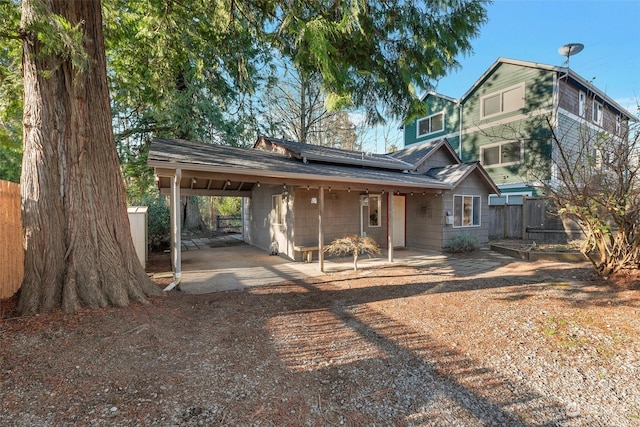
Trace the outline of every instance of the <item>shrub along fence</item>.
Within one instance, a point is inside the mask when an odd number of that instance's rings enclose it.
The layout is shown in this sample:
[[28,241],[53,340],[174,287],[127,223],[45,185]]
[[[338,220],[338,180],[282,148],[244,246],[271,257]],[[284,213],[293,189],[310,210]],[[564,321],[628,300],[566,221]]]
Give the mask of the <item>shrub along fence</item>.
[[20,287],[24,272],[24,254],[22,242],[21,202],[20,189],[19,184],[6,181],[0,180],[0,299],[7,299],[14,295]]
[[546,243],[565,243],[569,240],[584,238],[583,233],[577,223],[563,215],[558,214],[558,210],[551,198],[543,197],[524,197],[522,205],[489,206],[489,237],[493,239],[516,238]]

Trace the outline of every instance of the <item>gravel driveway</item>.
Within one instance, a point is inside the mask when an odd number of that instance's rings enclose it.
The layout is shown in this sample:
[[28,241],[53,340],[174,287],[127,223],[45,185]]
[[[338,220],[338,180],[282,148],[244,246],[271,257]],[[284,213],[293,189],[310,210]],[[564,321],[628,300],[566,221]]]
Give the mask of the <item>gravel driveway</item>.
[[461,278],[422,268],[395,267],[340,273],[235,292],[194,295],[174,292],[145,306],[87,311],[74,316],[58,314],[12,319],[6,305],[0,325],[0,424],[10,426],[143,426],[214,425],[245,426],[494,426],[640,426],[640,299],[636,281],[625,287],[604,284],[594,279],[587,265],[513,262],[490,273]]

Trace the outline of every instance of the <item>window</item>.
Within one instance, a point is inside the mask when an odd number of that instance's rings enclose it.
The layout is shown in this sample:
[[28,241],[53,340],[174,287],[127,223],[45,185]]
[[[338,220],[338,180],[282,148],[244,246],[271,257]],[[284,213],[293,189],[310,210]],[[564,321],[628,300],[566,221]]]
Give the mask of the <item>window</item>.
[[482,165],[486,167],[495,166],[503,166],[521,163],[523,158],[522,145],[519,141],[509,141],[496,144],[485,145],[480,148],[480,157]]
[[622,126],[621,125],[621,116],[616,116],[615,131],[616,135],[621,135]]
[[532,192],[525,192],[519,193],[502,193],[501,197],[494,194],[490,194],[488,198],[488,202],[489,206],[517,205],[523,205],[524,201],[524,197],[530,197],[532,194]]
[[586,93],[580,90],[579,94],[579,98],[578,113],[580,117],[585,117],[586,107]]
[[524,108],[525,104],[525,87],[524,83],[521,83],[498,92],[487,95],[481,98],[481,118],[484,118],[499,114],[518,110]]
[[594,100],[593,102],[592,119],[593,122],[601,126],[602,125],[603,111],[603,104],[599,103]]
[[481,199],[480,196],[472,196],[454,195],[454,227],[465,227],[480,226],[480,203]]
[[381,208],[381,195],[370,195],[368,198],[368,209],[369,227],[381,227],[381,214],[380,216]]
[[283,198],[282,194],[272,195],[272,217],[271,219],[273,224],[285,224],[285,221],[283,205]]
[[417,123],[417,135],[418,137],[437,132],[444,130],[444,112],[440,112],[418,120]]

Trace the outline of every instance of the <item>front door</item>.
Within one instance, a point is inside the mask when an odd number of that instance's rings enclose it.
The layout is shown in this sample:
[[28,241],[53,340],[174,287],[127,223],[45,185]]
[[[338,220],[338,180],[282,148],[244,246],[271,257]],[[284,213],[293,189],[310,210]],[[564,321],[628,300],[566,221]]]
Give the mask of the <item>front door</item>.
[[405,234],[405,206],[406,198],[405,196],[395,195],[393,198],[393,247],[406,247]]

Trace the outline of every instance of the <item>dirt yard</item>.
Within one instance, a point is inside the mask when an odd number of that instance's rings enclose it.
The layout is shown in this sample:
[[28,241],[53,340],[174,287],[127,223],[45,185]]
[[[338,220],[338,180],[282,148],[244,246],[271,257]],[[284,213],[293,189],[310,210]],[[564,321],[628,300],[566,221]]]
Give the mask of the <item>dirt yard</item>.
[[619,285],[601,283],[593,277],[588,265],[512,262],[490,274],[464,278],[435,274],[427,269],[395,267],[333,274],[325,277],[277,284],[245,291],[193,296],[172,292],[146,306],[95,310],[73,315],[54,314],[14,319],[10,302],[3,302],[0,326],[0,426],[58,426],[62,425],[129,426],[227,425],[232,426],[368,426],[372,425],[469,426],[640,426],[640,282],[637,274],[619,278]]

